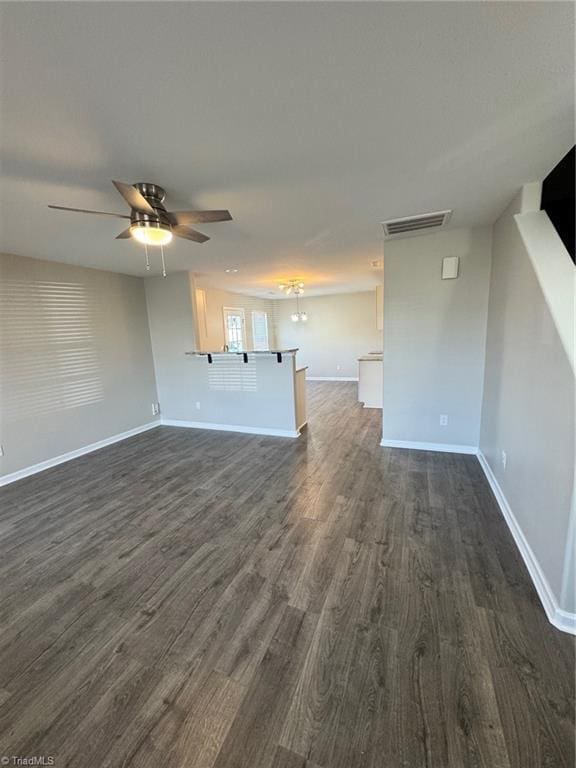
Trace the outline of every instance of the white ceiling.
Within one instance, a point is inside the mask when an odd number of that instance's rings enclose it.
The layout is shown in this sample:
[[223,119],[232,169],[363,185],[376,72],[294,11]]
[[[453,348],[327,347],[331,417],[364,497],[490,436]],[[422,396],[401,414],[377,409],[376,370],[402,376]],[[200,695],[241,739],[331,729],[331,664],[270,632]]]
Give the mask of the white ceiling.
[[[1,247],[2,251],[140,275],[145,274],[141,247],[130,241],[114,241],[123,221],[48,210],[47,203],[126,212],[109,179],[158,182],[168,190],[168,208],[229,208],[235,221],[199,227],[213,238],[203,245],[180,241],[167,248],[169,270],[195,270],[221,288],[267,294],[284,278],[304,278],[310,293],[367,289],[379,280],[369,261],[382,257],[380,220],[453,207],[452,227],[491,223],[522,183],[543,177],[573,143],[574,11],[571,2],[237,3],[41,3],[1,4]],[[226,267],[238,267],[236,276],[224,273]]]

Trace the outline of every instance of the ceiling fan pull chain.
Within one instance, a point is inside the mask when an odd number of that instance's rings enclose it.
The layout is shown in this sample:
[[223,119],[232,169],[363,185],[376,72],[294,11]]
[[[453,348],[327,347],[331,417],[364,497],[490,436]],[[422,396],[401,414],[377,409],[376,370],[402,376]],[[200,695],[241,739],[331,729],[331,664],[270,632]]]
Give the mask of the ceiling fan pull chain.
[[146,243],[145,244],[146,265],[146,270],[149,271],[150,271],[150,265],[148,247]]
[[161,251],[162,265],[162,274],[165,279],[166,277],[166,270],[164,252],[163,245],[160,246]]

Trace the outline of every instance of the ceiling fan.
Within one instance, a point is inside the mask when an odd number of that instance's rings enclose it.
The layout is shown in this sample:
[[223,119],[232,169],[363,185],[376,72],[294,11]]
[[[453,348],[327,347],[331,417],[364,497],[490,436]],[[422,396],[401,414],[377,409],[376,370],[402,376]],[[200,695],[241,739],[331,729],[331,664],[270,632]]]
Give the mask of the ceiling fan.
[[173,212],[167,211],[163,203],[166,193],[161,186],[151,183],[137,183],[133,185],[117,181],[112,181],[115,187],[131,208],[129,215],[51,205],[47,207],[54,209],[108,216],[130,220],[130,225],[118,235],[115,239],[126,239],[132,237],[147,246],[163,246],[169,243],[174,236],[202,244],[211,238],[189,226],[190,224],[227,221],[232,219],[229,210],[179,211]]

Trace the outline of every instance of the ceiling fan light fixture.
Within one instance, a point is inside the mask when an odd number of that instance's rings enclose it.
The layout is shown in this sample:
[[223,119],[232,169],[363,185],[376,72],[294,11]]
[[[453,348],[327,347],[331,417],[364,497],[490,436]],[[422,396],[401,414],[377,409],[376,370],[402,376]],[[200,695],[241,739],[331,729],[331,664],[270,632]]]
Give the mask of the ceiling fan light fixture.
[[278,285],[279,290],[283,291],[287,296],[292,295],[298,296],[304,292],[304,282],[296,279],[291,279],[286,282]]
[[172,241],[173,237],[172,231],[168,228],[160,224],[145,222],[141,222],[132,225],[130,228],[131,235],[142,244],[152,246],[163,246],[168,244]]

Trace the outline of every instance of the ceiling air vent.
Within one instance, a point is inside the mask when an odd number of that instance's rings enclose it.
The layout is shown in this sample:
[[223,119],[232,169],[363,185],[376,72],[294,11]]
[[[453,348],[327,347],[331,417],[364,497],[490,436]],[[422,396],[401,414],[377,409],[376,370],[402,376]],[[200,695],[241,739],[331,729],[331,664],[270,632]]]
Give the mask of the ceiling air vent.
[[452,212],[451,210],[442,211],[401,218],[393,219],[382,222],[386,238],[397,238],[420,234],[439,229],[446,225]]

